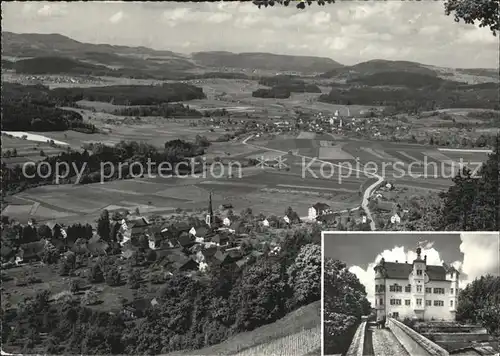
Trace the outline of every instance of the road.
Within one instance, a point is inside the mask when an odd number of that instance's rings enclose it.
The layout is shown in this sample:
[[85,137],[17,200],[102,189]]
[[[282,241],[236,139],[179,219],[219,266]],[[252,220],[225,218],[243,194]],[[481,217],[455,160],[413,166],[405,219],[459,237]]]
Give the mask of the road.
[[[384,177],[371,173],[359,170],[352,168],[352,171],[362,173],[367,175],[372,178],[376,178],[378,180],[371,185],[364,191],[361,206],[370,222],[370,227],[372,231],[376,231],[376,225],[371,212],[368,206],[370,196],[373,192],[383,181]],[[249,136],[241,142],[245,145],[251,146],[258,149],[277,152],[283,155],[287,155],[288,152],[263,146],[248,143],[248,140],[252,138],[254,135]],[[298,154],[293,155],[304,159],[314,160],[318,162],[323,163],[334,166],[338,168],[345,168],[340,165],[325,161],[320,159],[316,157],[310,157]]]

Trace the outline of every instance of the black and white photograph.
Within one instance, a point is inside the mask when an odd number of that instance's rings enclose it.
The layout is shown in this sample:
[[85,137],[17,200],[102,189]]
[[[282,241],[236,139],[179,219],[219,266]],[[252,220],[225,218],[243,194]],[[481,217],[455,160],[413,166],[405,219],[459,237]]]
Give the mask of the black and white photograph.
[[499,353],[500,319],[500,234],[496,232],[428,232],[400,233],[379,232],[361,233],[323,232],[323,309],[324,355],[399,355],[415,356],[436,355],[494,355]]
[[[327,324],[331,335],[326,350],[335,355],[348,352],[358,329],[374,337],[368,351],[383,356],[386,349],[376,340],[394,340],[400,334],[390,332],[393,325],[412,328],[417,321],[454,323],[460,299],[436,299],[435,315],[422,308],[413,314],[413,298],[397,298],[402,304],[379,304],[372,286],[376,256],[399,245],[412,252],[407,264],[417,259],[414,240],[371,248],[349,245],[353,232],[459,231],[483,233],[500,230],[500,145],[499,0],[388,1],[370,0],[255,0],[243,1],[6,1],[1,4],[1,312],[1,355],[225,355],[314,356],[323,352],[322,231],[345,232],[335,249],[346,284],[336,292],[343,308],[331,312]],[[462,252],[460,239],[445,248],[429,237],[440,256],[423,249],[419,258],[436,267],[441,259],[457,270],[452,286],[442,278],[443,266],[418,278],[439,278],[431,288],[460,289],[479,276],[469,269],[470,245]],[[486,308],[461,315],[455,330],[479,336],[476,345],[498,334],[488,326],[496,322],[495,310]],[[385,257],[389,278],[409,280],[406,267],[392,276],[393,259]],[[436,330],[411,329],[439,345],[429,334]],[[495,344],[462,352],[486,352]],[[496,288],[487,301],[499,301]],[[457,343],[453,351],[473,346]],[[478,304],[473,289],[469,303]],[[485,257],[476,263],[492,262]]]

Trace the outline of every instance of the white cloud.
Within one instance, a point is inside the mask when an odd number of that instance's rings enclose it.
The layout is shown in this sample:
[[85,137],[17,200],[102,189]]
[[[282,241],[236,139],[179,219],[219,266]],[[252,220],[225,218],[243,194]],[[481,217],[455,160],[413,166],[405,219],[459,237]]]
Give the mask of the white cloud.
[[229,13],[219,12],[221,13],[217,13],[211,14],[207,17],[207,21],[211,23],[221,23],[226,22],[232,19],[233,15]]
[[499,43],[498,37],[492,36],[490,30],[487,28],[472,27],[467,29],[459,38],[459,42],[472,44],[475,43],[490,44]]
[[171,10],[167,10],[163,12],[163,17],[165,20],[174,22],[187,19],[190,14],[191,14],[191,10],[188,8],[176,8]]
[[462,270],[467,276],[469,282],[479,277],[488,273],[498,275],[499,271],[499,243],[498,234],[484,233],[462,233],[461,238],[462,242],[460,246],[460,250],[464,255],[462,266]]
[[342,50],[346,48],[350,40],[344,37],[328,37],[323,40],[323,44],[328,48],[334,50]]
[[433,35],[438,33],[441,31],[441,27],[437,25],[429,25],[431,26],[427,26],[420,28],[419,33],[419,34],[427,36],[429,35]]
[[331,16],[329,13],[322,11],[314,14],[312,20],[315,25],[319,27],[320,26],[326,25],[330,23],[331,21]]
[[[46,4],[41,7],[37,12],[37,15],[41,17],[51,17],[64,16],[66,13],[65,6],[67,5],[58,3],[56,4]],[[31,11],[32,8],[29,6],[22,9],[26,11]]]
[[124,17],[124,15],[123,11],[119,11],[110,17],[109,20],[111,23],[116,24],[122,21]]

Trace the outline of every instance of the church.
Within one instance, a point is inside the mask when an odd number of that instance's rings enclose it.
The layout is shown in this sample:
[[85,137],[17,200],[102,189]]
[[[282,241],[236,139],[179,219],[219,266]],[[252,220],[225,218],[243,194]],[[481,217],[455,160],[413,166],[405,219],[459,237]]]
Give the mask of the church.
[[416,249],[417,257],[412,263],[387,262],[382,258],[378,265],[374,267],[375,273],[375,307],[378,320],[388,316],[402,320],[408,318],[429,321],[454,321],[455,317],[459,290],[459,272],[454,268],[449,266],[427,265],[427,256],[421,257],[421,247]]

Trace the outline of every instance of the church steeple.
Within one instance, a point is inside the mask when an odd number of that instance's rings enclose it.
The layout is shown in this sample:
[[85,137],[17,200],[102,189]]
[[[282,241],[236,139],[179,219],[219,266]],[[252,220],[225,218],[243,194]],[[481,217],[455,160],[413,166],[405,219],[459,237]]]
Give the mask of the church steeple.
[[209,198],[208,213],[206,219],[206,221],[207,225],[212,226],[213,226],[214,220],[214,216],[212,204],[212,192],[209,193]]

